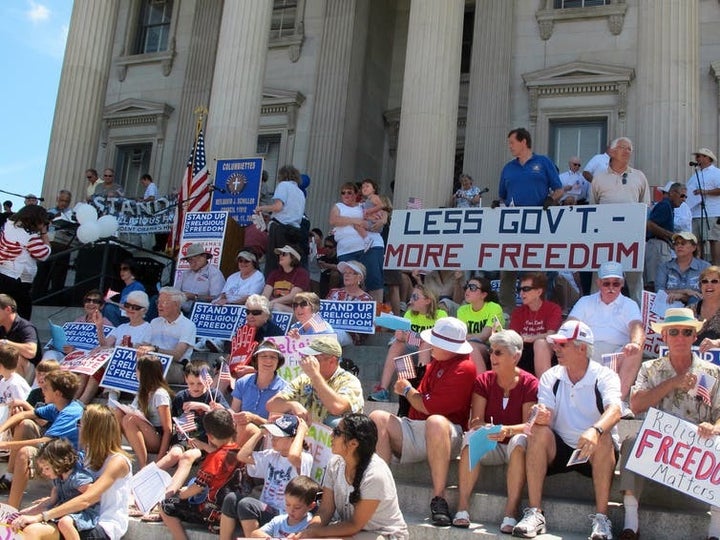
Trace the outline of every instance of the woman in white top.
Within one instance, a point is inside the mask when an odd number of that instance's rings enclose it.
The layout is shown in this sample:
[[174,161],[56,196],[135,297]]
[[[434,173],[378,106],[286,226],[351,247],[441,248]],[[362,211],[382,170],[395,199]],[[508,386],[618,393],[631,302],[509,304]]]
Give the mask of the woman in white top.
[[263,274],[258,270],[259,266],[257,256],[249,250],[245,249],[238,253],[237,260],[239,271],[229,276],[221,293],[212,303],[219,305],[232,304],[245,304],[249,296],[253,294],[261,294],[265,285],[265,279]]
[[[99,502],[100,506],[100,515],[98,525],[93,529],[79,532],[82,540],[119,540],[128,530],[128,515],[127,511],[131,496],[130,482],[132,475],[132,468],[130,458],[121,448],[121,428],[111,410],[106,405],[92,404],[87,406],[80,423],[80,443],[86,454],[85,465],[98,473],[97,478],[84,493],[66,502],[40,514],[21,515],[12,522],[13,529],[20,530],[33,523],[46,522],[46,529],[42,534],[43,539],[60,539],[57,529],[51,522],[69,514],[77,512]],[[26,540],[30,540],[28,535],[22,535]]]
[[[350,414],[345,416],[333,430],[332,451],[334,455],[327,466],[323,482],[323,493],[318,513],[308,528],[296,537],[303,538],[341,537],[362,540],[405,540],[409,538],[408,528],[399,507],[395,483],[388,465],[374,452],[378,437],[376,425],[364,414]],[[331,521],[335,515],[340,518],[336,521]]]
[[156,453],[159,460],[168,452],[172,429],[170,402],[174,394],[164,378],[162,363],[157,359],[149,355],[140,357],[137,362],[137,378],[139,382],[138,392],[131,406],[138,409],[146,418],[142,418],[136,414],[126,414],[118,409],[114,409],[115,414],[119,421],[124,435],[135,453],[139,468],[143,468],[148,462],[148,453]]

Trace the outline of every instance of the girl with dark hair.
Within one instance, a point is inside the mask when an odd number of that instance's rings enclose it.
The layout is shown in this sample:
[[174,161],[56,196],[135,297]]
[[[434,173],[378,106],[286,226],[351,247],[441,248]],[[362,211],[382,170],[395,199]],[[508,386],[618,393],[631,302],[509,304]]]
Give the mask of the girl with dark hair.
[[476,365],[478,374],[486,371],[490,359],[487,346],[487,342],[493,330],[493,324],[496,319],[503,327],[504,319],[502,308],[497,302],[497,295],[492,291],[490,281],[483,277],[471,277],[463,287],[465,302],[457,311],[457,318],[467,325],[467,339],[473,348],[471,356]]
[[168,451],[172,432],[172,424],[170,406],[171,399],[174,395],[163,375],[162,363],[157,359],[151,356],[143,356],[138,359],[136,371],[139,386],[137,394],[131,406],[139,410],[145,418],[135,414],[126,414],[119,409],[115,409],[115,414],[122,427],[122,431],[136,455],[139,469],[147,465],[149,452],[157,454],[158,459],[162,458]]
[[[377,539],[398,540],[409,538],[407,526],[400,509],[394,480],[388,466],[375,452],[378,435],[376,426],[370,418],[362,414],[347,414],[333,430],[332,448],[333,456],[327,466],[323,482],[323,493],[318,513],[314,521],[298,538],[342,537],[363,540]],[[334,515],[339,517],[338,521],[330,522]]]
[[12,297],[17,304],[17,312],[23,319],[30,320],[32,311],[32,301],[30,291],[33,280],[37,272],[37,261],[44,261],[51,255],[51,249],[48,234],[49,217],[45,209],[36,205],[30,205],[22,208],[15,214],[10,216],[0,232],[0,291]]

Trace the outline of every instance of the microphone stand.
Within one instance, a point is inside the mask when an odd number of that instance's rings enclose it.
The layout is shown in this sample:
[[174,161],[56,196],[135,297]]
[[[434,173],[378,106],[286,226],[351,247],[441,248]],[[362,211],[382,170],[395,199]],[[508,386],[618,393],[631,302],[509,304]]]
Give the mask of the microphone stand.
[[707,215],[706,202],[704,192],[704,174],[700,174],[701,171],[698,165],[695,165],[694,168],[700,196],[700,210],[701,210],[699,234],[700,233],[699,241],[701,248],[701,257],[703,260],[707,260],[706,245],[705,241],[707,232],[710,230],[708,214]]

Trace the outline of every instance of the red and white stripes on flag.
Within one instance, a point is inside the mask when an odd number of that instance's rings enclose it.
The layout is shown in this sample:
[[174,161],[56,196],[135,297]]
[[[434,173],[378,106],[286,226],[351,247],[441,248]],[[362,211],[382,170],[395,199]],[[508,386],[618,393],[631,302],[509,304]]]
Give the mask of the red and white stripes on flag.
[[326,330],[326,324],[325,322],[319,313],[315,313],[302,327],[308,326],[314,331],[312,332],[318,333],[322,332]]
[[213,384],[213,379],[208,370],[207,367],[202,367],[200,374],[200,378],[205,386],[207,391],[210,392]]
[[182,415],[178,417],[174,417],[173,420],[176,426],[178,431],[186,438],[190,438],[189,434],[194,432],[196,429],[195,413],[192,411],[187,411]]
[[398,357],[394,358],[395,368],[399,379],[403,379],[408,380],[416,378],[416,372],[414,363],[411,355],[403,355]]
[[229,366],[227,362],[224,359],[221,363],[220,370],[218,376],[218,382],[223,382],[232,383],[232,379]]
[[203,132],[201,129],[193,146],[186,167],[177,201],[176,218],[173,223],[173,229],[169,240],[173,246],[179,246],[184,220],[184,214],[188,212],[205,212],[210,210],[210,191],[208,187],[209,172],[207,166]]
[[418,347],[422,344],[422,340],[419,333],[411,331],[409,333],[408,331],[408,336],[407,343],[409,346]]
[[701,399],[703,403],[704,403],[708,406],[712,406],[712,401],[710,393],[710,390],[715,383],[715,379],[711,376],[703,373],[701,373],[697,380],[696,392],[696,396]]
[[624,358],[624,353],[620,352],[612,353],[603,354],[601,358],[602,364],[618,374],[619,366]]
[[417,209],[422,209],[423,207],[423,202],[421,198],[415,197],[410,197],[408,200],[406,207],[408,210]]

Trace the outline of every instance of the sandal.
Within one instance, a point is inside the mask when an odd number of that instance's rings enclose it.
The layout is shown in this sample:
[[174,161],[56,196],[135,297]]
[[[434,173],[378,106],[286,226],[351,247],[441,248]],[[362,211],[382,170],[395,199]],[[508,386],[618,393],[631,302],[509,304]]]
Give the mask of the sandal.
[[500,526],[500,532],[504,534],[512,534],[514,526],[517,525],[517,521],[514,517],[505,516]]
[[131,517],[141,517],[146,514],[139,508],[134,504],[131,504],[128,509],[128,516]]
[[157,523],[162,522],[162,519],[159,513],[155,512],[154,513],[150,513],[142,516],[140,519],[141,522],[150,523]]
[[459,528],[468,528],[470,525],[470,517],[468,511],[462,510],[456,513],[452,523],[453,526]]

